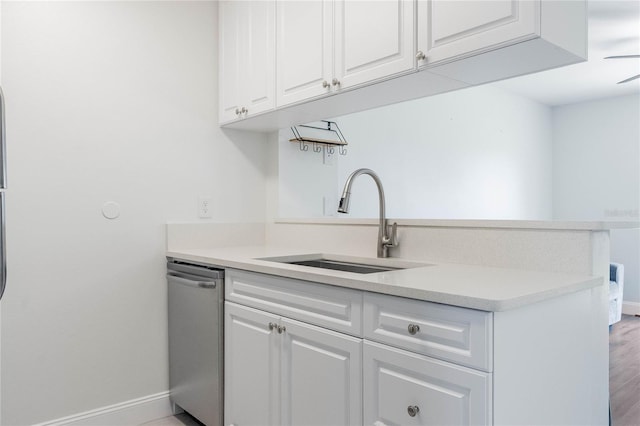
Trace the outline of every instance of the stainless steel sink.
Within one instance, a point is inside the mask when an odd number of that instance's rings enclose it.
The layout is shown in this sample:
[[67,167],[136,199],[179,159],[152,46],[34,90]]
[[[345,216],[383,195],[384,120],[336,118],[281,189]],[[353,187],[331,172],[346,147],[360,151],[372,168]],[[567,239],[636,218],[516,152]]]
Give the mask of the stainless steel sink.
[[420,263],[388,258],[381,259],[377,258],[362,258],[349,256],[318,254],[302,255],[262,258],[258,260],[263,260],[293,265],[306,266],[316,268],[327,269],[362,274],[368,274],[420,267],[429,266],[429,265]]
[[325,259],[318,259],[314,260],[307,260],[288,262],[285,263],[327,269],[337,270],[362,274],[383,272],[400,269],[400,268],[388,267],[355,263],[340,261]]

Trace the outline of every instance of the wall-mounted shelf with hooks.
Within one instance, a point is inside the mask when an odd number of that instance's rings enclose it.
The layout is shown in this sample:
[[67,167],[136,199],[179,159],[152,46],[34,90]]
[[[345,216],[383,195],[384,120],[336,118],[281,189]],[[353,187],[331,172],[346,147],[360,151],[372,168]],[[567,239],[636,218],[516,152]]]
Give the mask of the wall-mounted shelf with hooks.
[[320,125],[313,125],[309,124],[293,126],[291,128],[294,137],[289,141],[299,143],[300,151],[309,151],[309,145],[313,146],[313,151],[319,153],[326,149],[327,154],[334,155],[336,146],[340,155],[346,155],[347,151],[346,146],[348,144],[336,122],[322,120]]

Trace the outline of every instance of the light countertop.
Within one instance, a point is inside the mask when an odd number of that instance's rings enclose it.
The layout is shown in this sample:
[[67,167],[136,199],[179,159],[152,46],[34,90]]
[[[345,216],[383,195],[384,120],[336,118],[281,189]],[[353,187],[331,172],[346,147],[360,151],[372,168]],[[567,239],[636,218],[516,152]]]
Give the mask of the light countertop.
[[457,264],[430,264],[426,262],[416,262],[394,258],[387,259],[359,258],[348,256],[326,255],[336,260],[357,261],[364,263],[394,266],[410,266],[410,268],[369,274],[361,274],[288,264],[261,259],[273,257],[287,257],[320,253],[308,250],[282,248],[267,246],[252,246],[204,249],[184,249],[166,252],[168,257],[261,273],[338,286],[488,311],[502,311],[512,309],[559,296],[603,285],[603,278],[580,275]]

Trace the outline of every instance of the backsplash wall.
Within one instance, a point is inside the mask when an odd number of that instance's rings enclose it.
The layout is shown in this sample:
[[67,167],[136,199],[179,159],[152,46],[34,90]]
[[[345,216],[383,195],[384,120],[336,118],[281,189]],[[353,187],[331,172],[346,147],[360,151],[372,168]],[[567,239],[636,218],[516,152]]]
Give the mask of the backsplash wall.
[[[552,121],[549,107],[492,86],[479,86],[335,118],[349,144],[346,157],[335,153],[327,162],[322,153],[302,152],[297,144],[289,142],[292,134],[288,129],[281,131],[279,147],[280,199],[280,217],[319,217],[336,215],[337,202],[348,174],[360,167],[372,168],[380,177],[386,194],[388,215],[397,218],[513,219],[524,220],[543,220],[551,218]],[[350,217],[369,218],[378,216],[378,197],[374,182],[368,177],[361,177],[354,183]]]

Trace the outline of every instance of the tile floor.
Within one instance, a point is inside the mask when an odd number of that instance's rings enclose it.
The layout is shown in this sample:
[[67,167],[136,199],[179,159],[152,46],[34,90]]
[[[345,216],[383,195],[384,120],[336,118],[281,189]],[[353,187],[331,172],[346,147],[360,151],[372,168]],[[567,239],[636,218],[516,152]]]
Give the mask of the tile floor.
[[139,426],[203,426],[203,424],[199,422],[188,414],[186,413],[176,415],[155,420],[145,423]]

